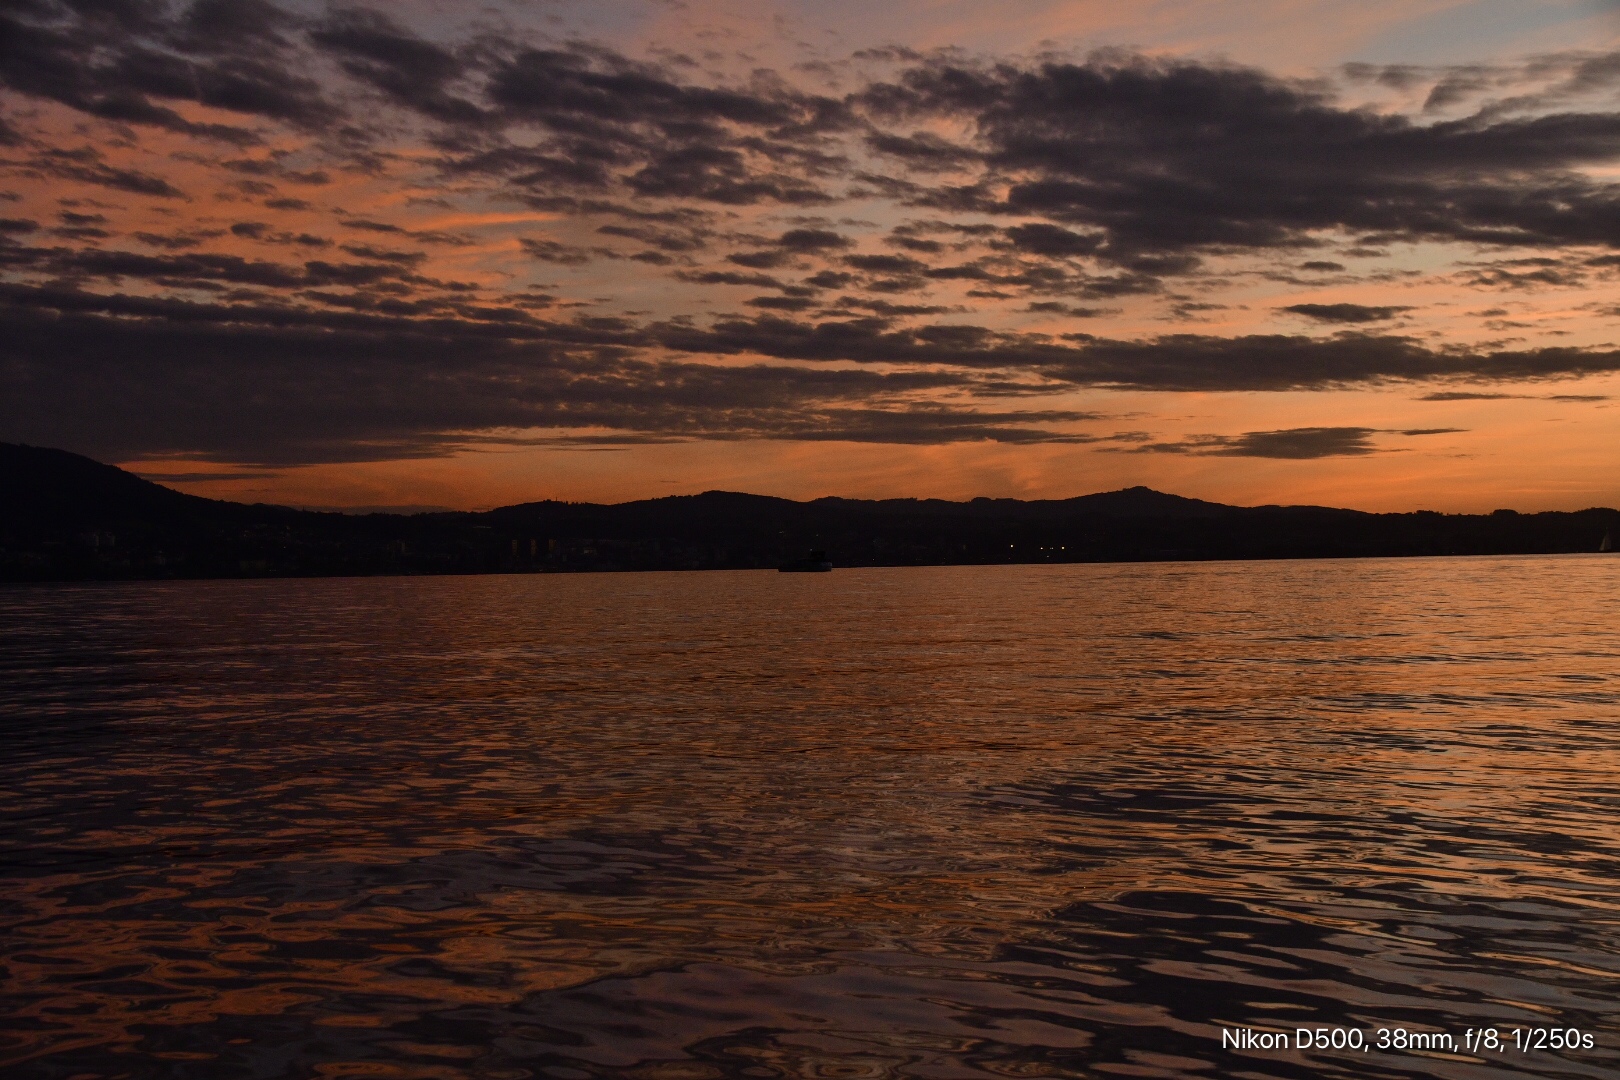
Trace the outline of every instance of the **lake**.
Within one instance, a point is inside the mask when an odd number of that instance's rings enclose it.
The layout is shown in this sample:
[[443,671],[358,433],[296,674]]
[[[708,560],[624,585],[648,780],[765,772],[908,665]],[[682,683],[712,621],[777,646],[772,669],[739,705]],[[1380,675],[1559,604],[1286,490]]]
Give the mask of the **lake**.
[[130,583],[0,589],[0,712],[8,751],[0,768],[0,1067],[8,1077],[639,1077],[1615,1077],[1620,1058],[1620,558],[1597,556],[864,569],[812,575],[743,572]]

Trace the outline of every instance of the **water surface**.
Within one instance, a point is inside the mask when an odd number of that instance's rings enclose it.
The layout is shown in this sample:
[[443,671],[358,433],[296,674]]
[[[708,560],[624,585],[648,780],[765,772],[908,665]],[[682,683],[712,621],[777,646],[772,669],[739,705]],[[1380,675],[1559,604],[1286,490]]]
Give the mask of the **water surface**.
[[[16,1077],[1253,1077],[1613,1077],[1620,1068],[1620,559],[1565,557],[842,570],[830,575],[723,573],[209,582],[13,588],[0,592],[0,707],[7,750],[0,778],[0,1069]],[[1443,1032],[1559,1028],[1592,1035],[1591,1050],[1475,1053],[1222,1049],[1220,1030],[1325,1027]]]

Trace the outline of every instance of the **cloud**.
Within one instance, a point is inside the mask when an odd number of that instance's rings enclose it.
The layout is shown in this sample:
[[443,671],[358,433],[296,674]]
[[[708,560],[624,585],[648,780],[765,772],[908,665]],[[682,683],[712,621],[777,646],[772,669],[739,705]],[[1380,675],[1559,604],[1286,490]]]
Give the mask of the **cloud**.
[[1425,114],[1471,108],[1488,115],[1505,115],[1567,107],[1572,101],[1597,97],[1620,82],[1620,52],[1599,53],[1577,50],[1562,53],[1537,55],[1517,63],[1464,63],[1445,66],[1345,64],[1342,72],[1353,82],[1377,84],[1409,93],[1428,87],[1421,106]]
[[812,321],[762,315],[720,318],[707,327],[670,322],[647,328],[662,345],[687,353],[729,356],[750,354],[797,361],[933,365],[1032,372],[1059,384],[1168,391],[1276,391],[1448,380],[1499,381],[1572,377],[1620,370],[1620,351],[1550,348],[1516,351],[1434,350],[1410,338],[1349,333],[1327,339],[1282,335],[1220,336],[1177,334],[1142,340],[1116,340],[1076,334],[1063,341],[966,324],[896,326],[893,320],[878,317]]
[[288,31],[294,18],[264,0],[201,0],[175,19],[158,3],[77,3],[64,0],[32,0],[0,12],[0,85],[26,96],[54,101],[100,119],[163,128],[189,135],[239,144],[257,143],[257,135],[239,126],[196,124],[161,102],[190,102],[240,114],[274,119],[310,129],[327,126],[340,115],[314,80],[298,72]]
[[1018,443],[1091,439],[1053,426],[1092,419],[1092,414],[1065,410],[986,411],[929,401],[930,393],[971,391],[978,377],[969,373],[853,370],[757,364],[734,366],[645,358],[637,351],[648,339],[640,328],[615,319],[488,321],[423,318],[380,313],[299,311],[276,305],[224,304],[0,285],[0,427],[25,441],[73,447],[116,460],[157,455],[189,456],[263,466],[437,455],[489,438],[489,432],[530,428],[606,428],[626,433],[701,439],[807,439],[921,443],[987,439]]
[[847,107],[834,99],[801,93],[781,83],[744,88],[692,85],[657,65],[634,61],[605,49],[581,46],[566,48],[517,48],[490,60],[482,76],[489,121],[504,130],[525,132],[524,142],[473,147],[448,161],[453,172],[494,174],[544,200],[569,191],[623,190],[642,198],[698,200],[725,205],[746,205],[765,201],[806,206],[834,201],[817,179],[840,171],[846,159],[825,137],[853,125]]
[[599,234],[634,239],[664,251],[683,254],[704,249],[708,243],[708,231],[699,228],[671,229],[642,224],[629,225],[615,224],[605,224],[596,230]]
[[83,147],[72,150],[52,148],[34,156],[27,164],[38,173],[82,182],[135,194],[177,199],[184,197],[184,192],[163,178],[132,169],[109,166],[103,162],[103,154],[93,147]]
[[1224,457],[1267,458],[1285,458],[1289,460],[1307,460],[1311,458],[1354,457],[1378,452],[1369,440],[1375,430],[1370,427],[1291,427],[1282,431],[1247,431],[1233,439],[1212,439],[1212,449],[1198,451]]
[[1095,235],[1082,235],[1057,226],[1043,223],[1032,223],[1006,229],[1005,233],[1014,248],[1029,253],[1048,256],[1075,256],[1093,254],[1102,245],[1103,237]]
[[337,263],[324,260],[308,260],[299,265],[225,254],[192,252],[157,255],[97,248],[13,248],[0,262],[46,272],[67,279],[119,282],[131,279],[148,281],[167,288],[212,288],[221,283],[283,290],[338,285],[362,289],[384,283],[408,283],[422,288],[460,290],[461,285],[417,275],[412,268],[423,258],[421,253],[384,250],[367,245],[349,244],[342,250],[370,261]]
[[478,125],[488,120],[485,110],[450,90],[467,73],[468,65],[453,51],[415,36],[384,14],[370,9],[338,9],[308,34],[310,41],[336,58],[344,71],[384,94],[398,104],[442,122],[460,125]]
[[[1521,400],[1536,399],[1535,395],[1490,392],[1442,391],[1422,395],[1415,400],[1438,402],[1474,400]],[[1606,401],[1611,399],[1609,395],[1593,394],[1550,394],[1540,396],[1541,400],[1578,403]]]
[[[0,424],[14,438],[86,448],[117,458],[170,453],[265,465],[438,454],[502,430],[547,427],[701,439],[776,438],[917,442],[989,439],[1012,443],[1101,441],[1071,427],[1091,415],[1062,409],[985,410],[970,398],[1049,393],[1079,385],[1233,389],[1293,389],[1317,380],[1456,377],[1478,370],[1566,374],[1572,367],[1620,369],[1620,356],[1565,350],[1469,356],[1430,352],[1403,340],[1355,342],[1174,336],[1151,342],[1029,340],[968,325],[893,329],[891,320],[876,316],[810,325],[773,315],[729,319],[706,328],[597,316],[553,321],[516,307],[474,303],[436,307],[423,301],[302,293],[321,309],[260,302],[215,302],[11,285],[0,290]],[[1142,452],[1302,457],[1371,452],[1371,428],[1309,428],[1143,445]],[[254,282],[295,271],[277,264],[227,263],[164,255],[132,268],[231,276]],[[882,368],[829,366],[826,359],[866,361]],[[941,403],[937,394],[968,395],[968,404]],[[746,361],[747,353],[802,363]],[[723,365],[707,362],[718,355],[745,359]]]
[[[595,255],[602,255],[605,249],[589,249],[564,244],[558,241],[536,238],[524,237],[519,239],[520,246],[525,253],[536,259],[554,264],[576,266],[588,262]],[[615,253],[610,250],[606,250],[607,257],[614,257]]]
[[824,229],[800,228],[787,231],[781,235],[776,242],[779,247],[796,252],[821,252],[851,247],[853,242],[841,234]]
[[[1076,318],[1093,318],[1108,314],[1117,313],[1119,309],[1074,306],[1054,301],[1044,301],[1029,303],[1025,310],[1035,313],[1061,314]],[[1198,305],[1184,304],[1179,306],[1180,311],[1220,307],[1224,305]]]
[[1435,428],[1388,431],[1374,428],[1346,426],[1342,427],[1312,427],[1246,432],[1237,436],[1201,435],[1174,442],[1148,442],[1130,448],[1124,452],[1267,458],[1287,460],[1311,460],[1329,457],[1362,456],[1386,452],[1372,442],[1372,436],[1382,433],[1416,437],[1464,432],[1464,428]]
[[1347,303],[1323,304],[1303,303],[1285,307],[1281,310],[1305,316],[1317,321],[1340,323],[1364,323],[1391,319],[1401,313],[1413,309],[1405,306],[1369,306]]
[[[23,97],[49,100],[111,122],[161,128],[207,140],[258,142],[258,129],[188,120],[172,106],[181,102],[340,137],[355,154],[388,123],[424,124],[449,175],[487,177],[540,206],[610,194],[675,203],[817,205],[844,198],[837,185],[854,180],[909,205],[1035,218],[1001,230],[1006,249],[1042,259],[1093,258],[1149,277],[1188,273],[1201,252],[1304,247],[1322,230],[1506,245],[1613,244],[1618,204],[1614,185],[1580,171],[1620,158],[1620,117],[1609,110],[1526,112],[1526,97],[1455,119],[1425,120],[1339,104],[1324,83],[1285,79],[1233,64],[1102,51],[1082,61],[968,61],[960,54],[893,54],[894,75],[836,97],[804,91],[778,73],[762,71],[732,84],[586,42],[543,44],[467,30],[431,41],[377,8],[341,7],[317,18],[261,0],[206,0],[178,10],[154,3],[108,5],[32,0],[0,14],[0,83]],[[1569,54],[1516,70],[1350,68],[1350,78],[1391,85],[1437,77],[1433,98],[1471,81],[1506,86],[1541,77],[1544,109],[1590,97],[1614,82],[1615,54]],[[87,164],[61,164],[101,183],[140,182]],[[870,167],[897,162],[921,181]],[[966,134],[950,140],[928,130],[943,123]],[[356,117],[357,86],[374,96]],[[321,170],[285,173],[315,181]]]
[[[1620,370],[1615,348],[1522,348],[1396,335],[1379,326],[1410,307],[1308,302],[1281,309],[1338,331],[1330,334],[1144,334],[1143,320],[1219,310],[1242,275],[1343,274],[1346,259],[1376,259],[1401,242],[1465,243],[1481,252],[1445,270],[1450,287],[1569,289],[1609,280],[1620,258],[1620,116],[1602,95],[1615,85],[1612,58],[1553,58],[1549,72],[1384,69],[1355,76],[1431,101],[1410,115],[1340,103],[1327,82],[1290,80],[1237,64],[1106,52],[1081,60],[968,58],[966,53],[887,53],[885,76],[819,94],[761,66],[731,78],[679,60],[636,59],[603,44],[412,20],[411,6],[282,6],[262,0],[27,0],[0,11],[0,82],[8,102],[3,168],[49,191],[0,221],[0,436],[283,463],[435,453],[521,428],[602,429],[622,438],[1096,441],[1079,411],[1036,407],[1035,398],[1094,388],[1222,393],[1411,385],[1434,401],[1491,397],[1493,383],[1577,378]],[[1144,452],[1277,456],[1372,453],[1378,428],[1304,428],[1142,445]]]
[[1359,427],[1307,427],[1291,429],[1247,432],[1239,436],[1203,436],[1176,443],[1151,443],[1135,448],[1132,452],[1192,454],[1210,456],[1231,456],[1302,460],[1339,456],[1362,456],[1379,452],[1369,439],[1378,429]]
[[1400,116],[1336,105],[1322,85],[1285,80],[1235,65],[1104,52],[1083,63],[976,64],[948,55],[912,64],[891,81],[866,87],[857,97],[879,124],[948,118],[973,125],[980,173],[968,182],[930,188],[895,180],[888,190],[916,206],[1045,217],[1053,223],[1100,233],[1099,255],[1116,260],[1147,252],[1306,246],[1315,230],[1373,232],[1392,238],[1455,240],[1506,245],[1612,244],[1619,201],[1614,186],[1574,171],[1620,158],[1620,117],[1611,112],[1492,116],[1422,123]]

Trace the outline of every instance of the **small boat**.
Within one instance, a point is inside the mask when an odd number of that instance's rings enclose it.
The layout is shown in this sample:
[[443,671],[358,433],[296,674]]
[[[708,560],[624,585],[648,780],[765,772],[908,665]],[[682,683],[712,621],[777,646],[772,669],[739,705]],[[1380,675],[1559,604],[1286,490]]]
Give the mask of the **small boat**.
[[1606,531],[1599,546],[1598,551],[1606,553],[1614,551],[1612,540],[1612,536],[1610,531]]
[[807,557],[802,559],[792,560],[779,566],[779,572],[830,572],[833,567],[824,550],[811,550]]

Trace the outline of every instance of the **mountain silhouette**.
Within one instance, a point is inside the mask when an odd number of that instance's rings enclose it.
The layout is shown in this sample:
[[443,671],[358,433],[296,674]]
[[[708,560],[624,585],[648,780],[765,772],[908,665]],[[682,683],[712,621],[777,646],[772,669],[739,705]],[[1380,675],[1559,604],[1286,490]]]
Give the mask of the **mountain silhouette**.
[[226,512],[230,504],[188,495],[149,481],[121,469],[64,450],[0,443],[0,504],[10,513],[34,523],[65,527],[84,526],[131,518],[160,519],[197,513]]
[[540,500],[486,511],[354,515],[193,497],[68,451],[0,443],[0,580],[772,568],[820,549],[838,566],[971,564],[1596,552],[1605,533],[1620,533],[1620,512],[1599,508],[1570,513],[1455,515],[1428,512],[1381,514],[1314,506],[1230,506],[1137,487],[1058,500],[816,499],[808,502],[722,490],[604,505]]

